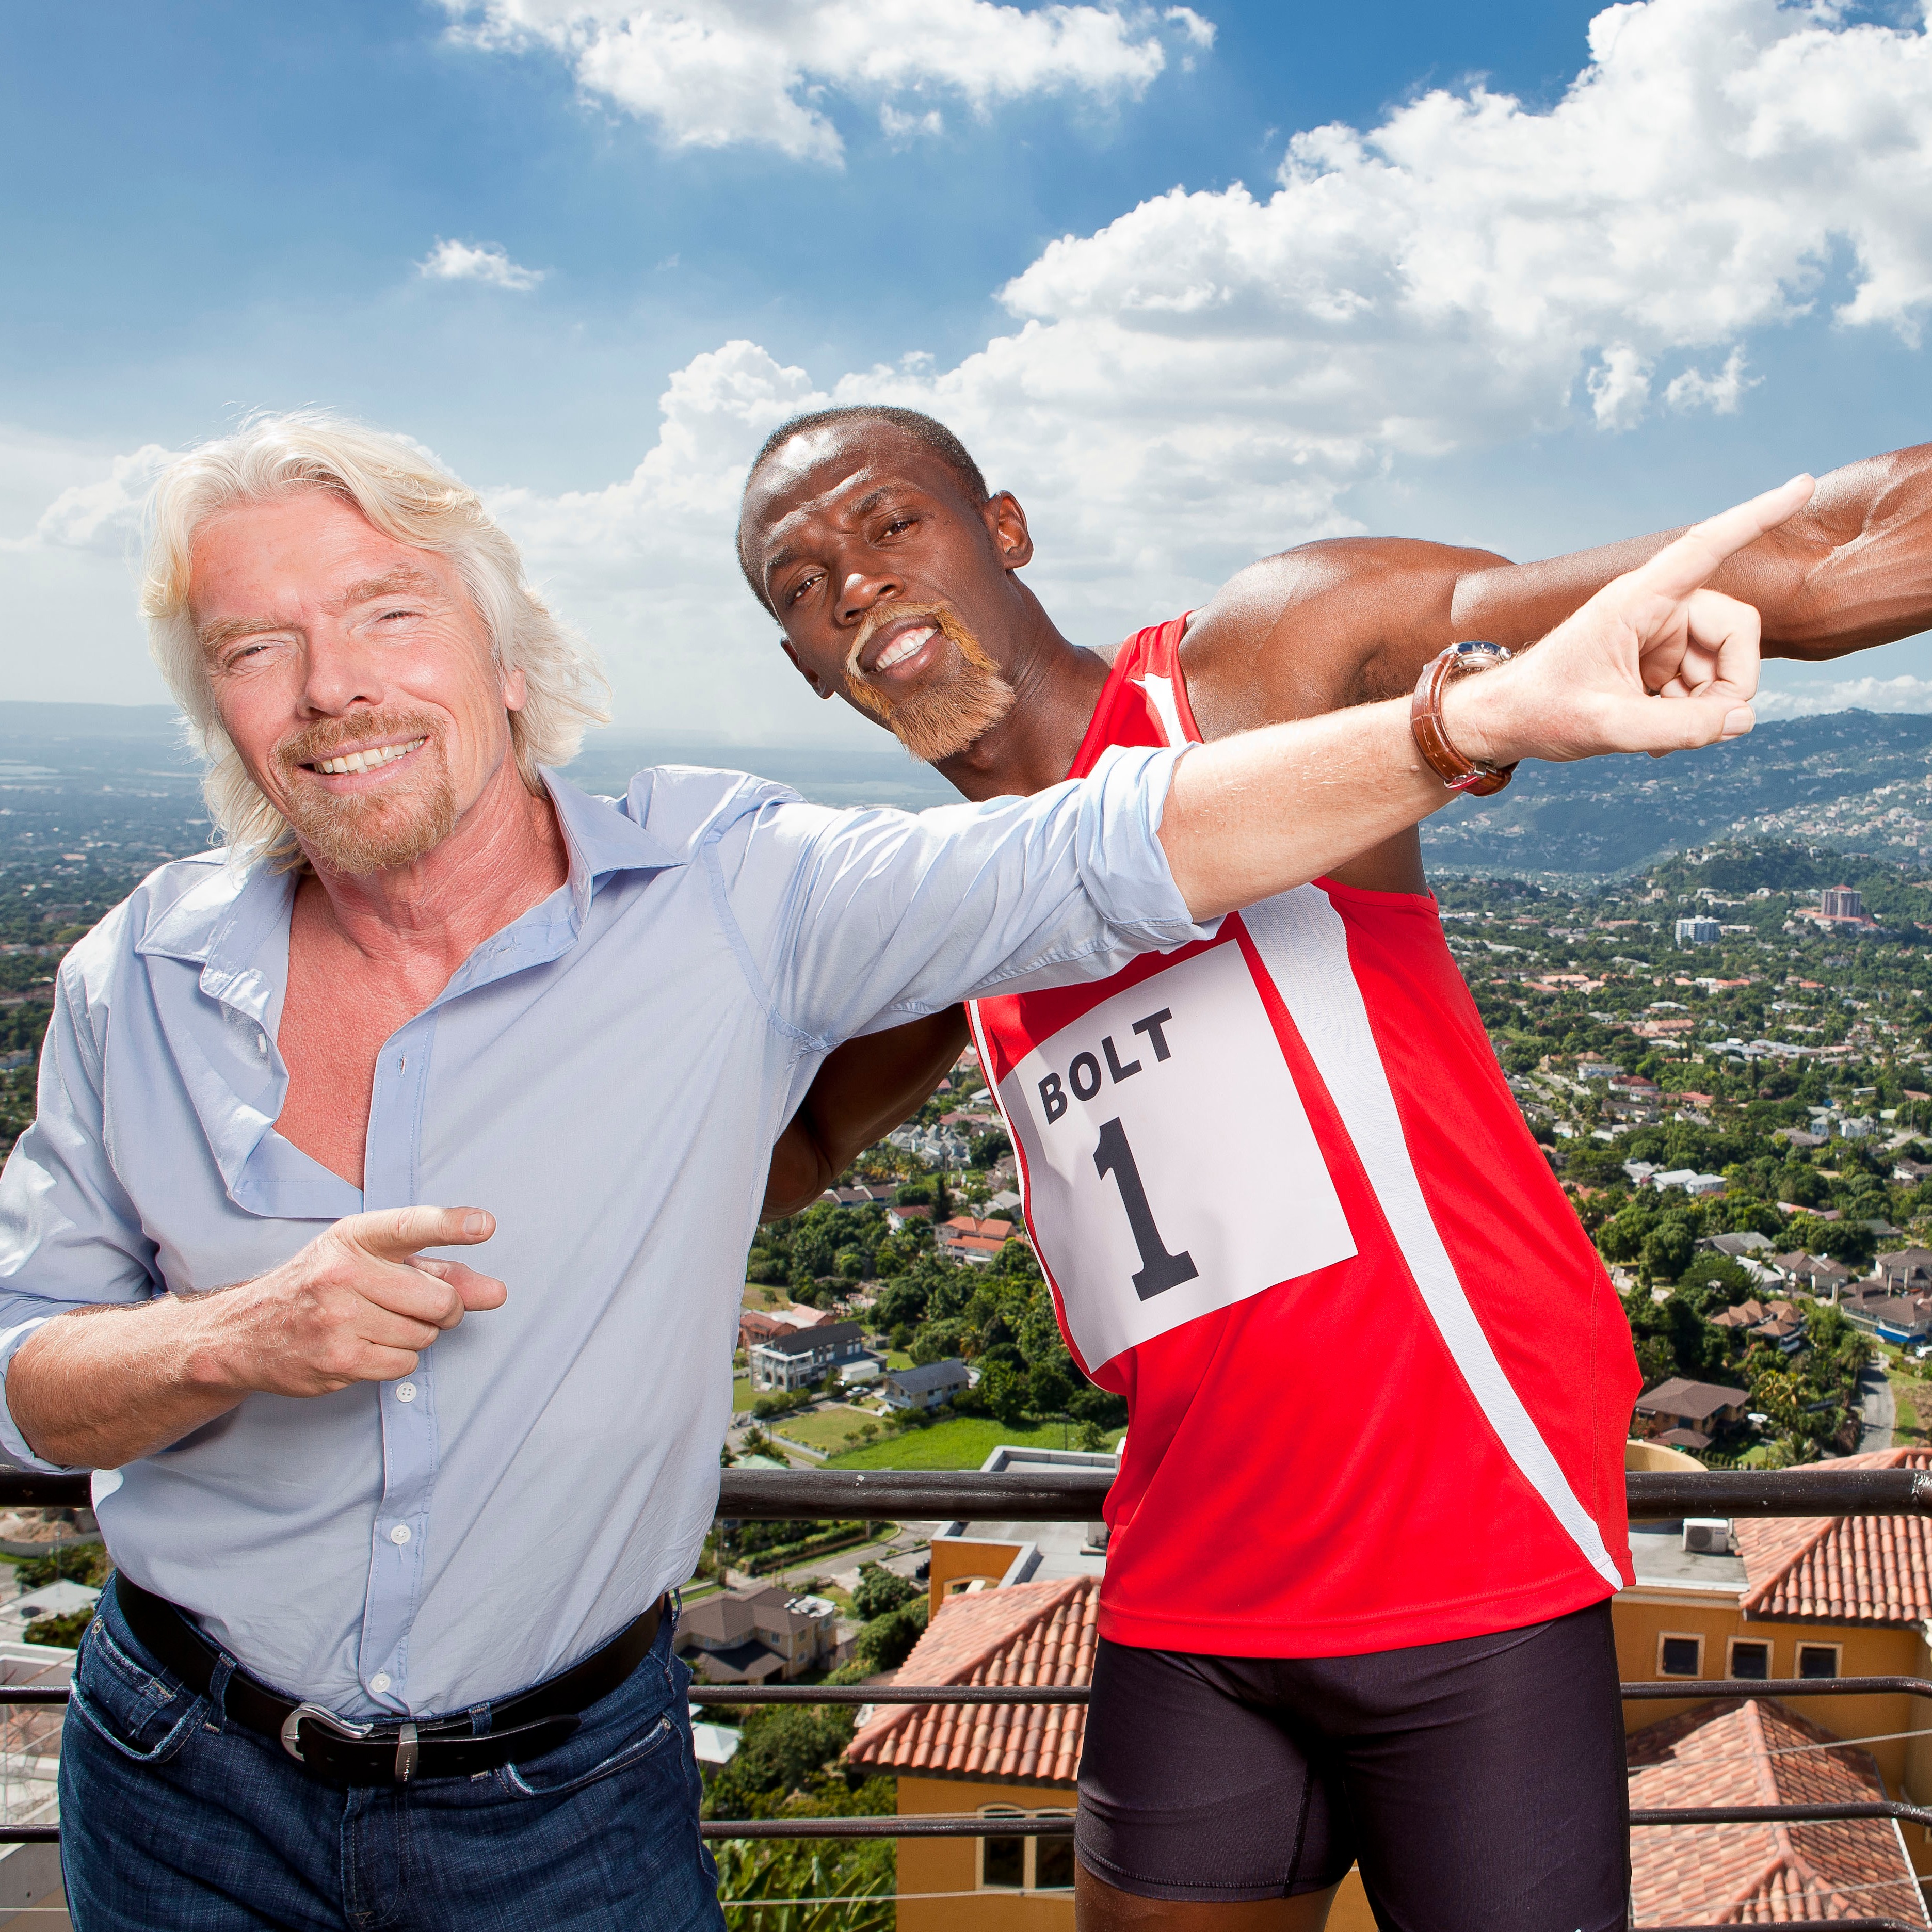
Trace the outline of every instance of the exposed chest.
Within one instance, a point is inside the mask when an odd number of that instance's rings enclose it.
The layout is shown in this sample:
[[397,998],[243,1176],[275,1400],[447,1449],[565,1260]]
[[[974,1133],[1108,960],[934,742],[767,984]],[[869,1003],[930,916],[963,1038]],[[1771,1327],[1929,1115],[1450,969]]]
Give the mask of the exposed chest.
[[276,1122],[277,1132],[311,1158],[358,1188],[364,1185],[366,1142],[377,1060],[386,1042],[434,997],[364,970],[355,970],[326,942],[302,933],[299,920],[291,934],[288,983],[277,1042],[289,1076],[286,1098]]

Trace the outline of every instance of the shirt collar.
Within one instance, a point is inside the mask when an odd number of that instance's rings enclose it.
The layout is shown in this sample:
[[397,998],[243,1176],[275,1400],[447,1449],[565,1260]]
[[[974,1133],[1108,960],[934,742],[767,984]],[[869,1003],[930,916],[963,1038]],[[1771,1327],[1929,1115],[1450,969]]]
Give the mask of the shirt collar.
[[[296,874],[259,857],[251,862],[224,863],[156,916],[134,944],[136,954],[168,957],[202,965],[202,990],[263,1023],[279,989],[265,970],[265,951],[272,940],[285,941]],[[532,920],[547,928],[556,952],[574,942],[600,882],[619,873],[671,868],[688,863],[688,853],[672,849],[628,814],[622,802],[593,796],[546,768],[541,773],[557,813],[568,854],[567,914],[560,921],[555,898],[531,909],[511,930]],[[452,979],[452,991],[468,977],[466,968]]]

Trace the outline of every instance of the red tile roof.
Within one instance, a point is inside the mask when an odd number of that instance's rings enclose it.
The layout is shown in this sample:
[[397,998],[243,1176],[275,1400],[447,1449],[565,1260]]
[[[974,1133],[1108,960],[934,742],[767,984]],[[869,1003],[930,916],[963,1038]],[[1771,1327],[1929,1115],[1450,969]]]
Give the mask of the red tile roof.
[[[1632,1896],[1636,1926],[1892,1916],[1916,1926],[1928,1923],[1899,1828],[1888,1819],[1804,1822],[1641,1827],[1632,1832]],[[1884,1797],[1883,1784],[1868,1753],[1845,1745],[1774,1700],[1709,1703],[1637,1732],[1629,1738],[1630,1802],[1634,1808],[1860,1802]]]
[[[1090,1684],[1096,1642],[1098,1579],[1081,1577],[956,1595],[947,1599],[897,1676],[904,1684],[1073,1686]],[[1086,1715],[1082,1706],[942,1706],[880,1707],[859,1732],[847,1754],[852,1762],[881,1772],[1073,1786],[1076,1780]]]
[[[1893,1625],[1915,1624],[1932,1616],[1932,1522],[1918,1516],[1840,1516],[1735,1520],[1732,1534],[1746,1569],[1748,1586],[1741,1603],[1748,1616]],[[1808,1466],[1832,1470],[1900,1468],[1932,1468],[1932,1449],[1906,1448],[1858,1454]]]

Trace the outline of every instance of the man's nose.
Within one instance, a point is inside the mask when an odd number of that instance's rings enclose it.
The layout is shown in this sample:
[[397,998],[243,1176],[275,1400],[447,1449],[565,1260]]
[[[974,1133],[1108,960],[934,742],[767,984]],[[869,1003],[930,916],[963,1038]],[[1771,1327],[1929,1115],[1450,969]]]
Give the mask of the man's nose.
[[336,716],[360,706],[379,706],[383,700],[383,686],[373,653],[359,647],[353,638],[332,631],[328,626],[317,626],[310,631],[304,654],[301,700],[303,710],[314,716]]
[[905,595],[903,583],[895,574],[884,569],[855,570],[848,575],[842,586],[839,605],[840,622],[848,626],[857,624],[875,605],[902,598]]

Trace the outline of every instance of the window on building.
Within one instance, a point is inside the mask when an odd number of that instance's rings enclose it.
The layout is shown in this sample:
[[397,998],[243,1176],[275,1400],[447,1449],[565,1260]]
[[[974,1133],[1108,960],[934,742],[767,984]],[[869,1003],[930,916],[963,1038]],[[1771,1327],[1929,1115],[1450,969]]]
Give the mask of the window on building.
[[1702,1640],[1700,1636],[1678,1634],[1665,1634],[1660,1638],[1658,1676],[1696,1678],[1701,1675]]
[[1832,1678],[1839,1676],[1841,1647],[1833,1644],[1802,1643],[1797,1648],[1797,1676],[1802,1678]]
[[1018,1836],[988,1838],[980,1841],[982,1848],[980,1886],[986,1888],[1020,1889],[1024,1887],[1027,1839]]
[[[1070,1891],[1075,1883],[1075,1863],[1072,1837],[1029,1836],[990,1836],[980,1841],[980,1884],[982,1888],[1034,1891]],[[1073,1816],[1070,1810],[1048,1809],[1031,1813],[1010,1806],[984,1807],[980,1815],[988,1822],[1031,1817],[1066,1819]]]
[[1770,1677],[1771,1646],[1767,1641],[1735,1639],[1730,1643],[1726,1675],[1733,1678],[1765,1680]]
[[[1032,1840],[1035,1867],[1031,1881],[1032,1888],[1039,1890],[1070,1890],[1075,1884],[1075,1859],[1073,1840],[1070,1837],[1040,1838]],[[1036,1816],[1070,1815],[1042,1813]]]

